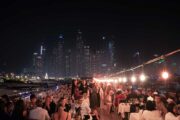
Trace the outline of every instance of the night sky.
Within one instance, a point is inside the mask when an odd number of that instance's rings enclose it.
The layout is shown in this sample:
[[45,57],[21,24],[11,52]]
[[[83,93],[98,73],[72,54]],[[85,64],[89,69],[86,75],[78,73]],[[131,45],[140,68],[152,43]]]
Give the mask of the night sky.
[[38,51],[41,43],[46,43],[46,47],[52,41],[57,40],[59,34],[64,34],[65,42],[68,44],[75,41],[75,36],[77,29],[81,29],[84,39],[94,47],[97,43],[95,42],[103,36],[114,36],[116,44],[116,49],[118,54],[117,61],[120,64],[130,64],[133,58],[133,54],[138,51],[139,51],[143,60],[147,60],[153,57],[154,53],[160,55],[171,51],[180,48],[180,28],[179,5],[174,2],[165,2],[167,1],[159,2],[126,2],[122,3],[100,2],[56,2],[44,0],[38,2],[29,0],[21,1],[16,0],[12,2],[7,0],[7,2],[1,4],[0,12],[1,16],[0,23],[0,39],[1,43],[0,50],[0,70],[4,69],[4,70],[17,72],[22,70],[22,68],[30,66],[32,62],[32,56],[33,52]]

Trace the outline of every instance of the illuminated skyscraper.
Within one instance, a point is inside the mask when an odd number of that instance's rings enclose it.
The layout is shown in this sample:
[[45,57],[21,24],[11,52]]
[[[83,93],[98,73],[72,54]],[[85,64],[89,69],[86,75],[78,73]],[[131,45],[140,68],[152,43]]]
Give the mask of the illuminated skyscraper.
[[112,73],[114,70],[115,63],[114,54],[115,54],[114,51],[115,50],[113,38],[108,38],[104,36],[103,36],[98,47],[100,49],[96,50],[96,51],[92,58],[91,67],[92,65],[92,73],[95,75],[103,75],[101,76]]
[[83,57],[84,43],[83,39],[82,38],[82,33],[79,29],[77,34],[76,41],[76,75],[80,77],[83,76],[83,64],[84,62]]
[[88,77],[92,76],[91,69],[91,58],[90,54],[91,56],[90,51],[90,46],[84,46],[84,50],[83,59],[84,63],[83,64],[83,75],[84,77]]
[[63,35],[60,35],[58,40],[57,43],[57,48],[56,46],[54,53],[55,51],[54,55],[55,53],[55,65],[54,63],[55,72],[56,76],[60,77],[64,76],[64,57],[63,59],[64,55],[64,39]]
[[75,56],[74,51],[73,51],[70,49],[68,49],[65,54],[65,59],[64,57],[65,61],[65,75],[63,76],[68,77],[75,77],[76,75],[76,71],[75,73],[76,68],[75,70],[76,65],[74,61],[75,61]]
[[64,59],[64,37],[61,33],[56,41],[52,41],[54,42],[52,46],[52,50],[53,51],[49,52],[48,60],[49,64],[48,62],[48,68],[47,73],[50,75],[48,76],[57,77],[63,77],[64,75],[64,65],[65,67],[64,62],[65,64]]
[[35,75],[42,76],[43,74],[44,63],[44,59],[43,56],[37,53],[33,53],[33,71]]
[[35,75],[42,76],[44,72],[44,67],[45,69],[44,64],[45,66],[45,60],[44,62],[45,58],[45,49],[43,45],[40,46],[40,51],[38,52],[33,53],[33,61],[32,70]]

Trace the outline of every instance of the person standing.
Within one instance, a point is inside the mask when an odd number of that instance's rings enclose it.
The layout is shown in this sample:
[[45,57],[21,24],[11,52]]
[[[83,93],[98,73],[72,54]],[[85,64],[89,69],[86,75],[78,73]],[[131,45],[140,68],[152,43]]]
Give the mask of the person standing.
[[31,110],[30,109],[29,115],[29,119],[32,120],[50,120],[50,117],[47,111],[47,110],[42,108],[43,104],[41,100],[37,100],[36,104],[37,106],[37,107]]
[[90,108],[95,108],[99,106],[99,101],[98,96],[97,92],[98,94],[98,91],[95,84],[93,84],[91,89],[90,90]]
[[158,95],[155,96],[156,109],[160,111],[161,111],[161,115],[162,115],[164,119],[167,112],[167,108],[166,108],[164,103],[162,101],[160,96]]
[[177,107],[175,103],[170,103],[169,105],[168,103],[167,110],[168,108],[168,113],[166,113],[165,118],[165,120],[180,120],[180,115],[178,115],[178,111]]
[[83,80],[79,88],[79,89],[81,92],[81,94],[88,93],[88,89],[87,82],[86,80]]
[[3,120],[10,120],[10,118],[5,109],[6,108],[6,104],[5,103],[1,98],[0,100],[0,119]]
[[61,99],[60,97],[60,105],[57,112],[53,115],[53,120],[71,120],[71,115],[70,108],[68,108],[67,99],[62,97]]
[[27,120],[27,112],[25,104],[23,100],[18,100],[15,104],[15,105],[11,118],[11,120]]
[[43,108],[47,110],[50,117],[55,111],[54,104],[56,104],[52,102],[51,96],[48,95],[46,98],[45,102],[43,106]]
[[107,94],[105,97],[105,103],[107,107],[107,113],[110,114],[112,105],[112,99],[111,90],[109,90],[108,89]]
[[36,103],[37,99],[35,94],[31,94],[30,99],[30,104],[28,110],[30,110],[36,107]]

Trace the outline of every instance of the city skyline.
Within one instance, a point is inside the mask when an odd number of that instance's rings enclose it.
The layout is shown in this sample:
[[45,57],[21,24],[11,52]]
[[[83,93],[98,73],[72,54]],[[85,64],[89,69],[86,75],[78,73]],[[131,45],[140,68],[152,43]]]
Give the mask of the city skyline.
[[47,44],[40,45],[39,51],[35,51],[32,56],[33,56],[32,60],[32,64],[31,66],[26,68],[23,73],[26,74],[30,74],[34,75],[43,76],[47,73],[49,76],[58,77],[77,77],[75,76],[84,77],[90,77],[98,75],[105,75],[110,74],[113,72],[115,72],[115,68],[117,64],[115,60],[115,48],[114,39],[115,38],[106,36],[108,37],[103,36],[100,40],[101,45],[95,46],[90,46],[87,42],[83,36],[83,33],[79,28],[76,32],[76,36],[74,36],[74,39],[76,39],[75,43],[71,45],[72,47],[70,48],[66,46],[65,47],[66,41],[66,37],[62,34],[59,35],[59,36],[53,44],[47,48],[46,49]]
[[131,66],[134,59],[132,56],[137,52],[139,52],[142,59],[144,61],[154,57],[153,55],[156,54],[160,55],[179,48],[180,40],[179,42],[180,37],[178,33],[180,26],[179,22],[178,7],[176,3],[172,2],[142,2],[123,2],[120,4],[109,2],[51,2],[47,0],[43,2],[35,2],[31,1],[27,2],[23,2],[17,1],[4,3],[2,7],[0,25],[1,29],[0,38],[2,46],[0,48],[0,70],[3,71],[3,70],[11,72],[21,72],[24,67],[30,66],[32,56],[33,52],[37,50],[42,43],[49,45],[53,41],[62,33],[66,38],[67,46],[71,47],[71,43],[73,43],[77,28],[83,30],[83,35],[87,42],[92,46],[96,46],[101,43],[96,42],[104,36],[115,36],[115,45],[118,53],[117,60],[124,68]]

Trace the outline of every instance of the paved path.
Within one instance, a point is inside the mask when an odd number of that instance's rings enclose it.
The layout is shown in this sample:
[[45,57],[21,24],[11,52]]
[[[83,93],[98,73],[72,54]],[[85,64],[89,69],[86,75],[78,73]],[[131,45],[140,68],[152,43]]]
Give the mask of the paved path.
[[100,120],[122,120],[121,117],[116,113],[118,112],[113,112],[109,114],[106,109],[106,106],[103,106],[99,111],[100,116]]

